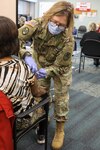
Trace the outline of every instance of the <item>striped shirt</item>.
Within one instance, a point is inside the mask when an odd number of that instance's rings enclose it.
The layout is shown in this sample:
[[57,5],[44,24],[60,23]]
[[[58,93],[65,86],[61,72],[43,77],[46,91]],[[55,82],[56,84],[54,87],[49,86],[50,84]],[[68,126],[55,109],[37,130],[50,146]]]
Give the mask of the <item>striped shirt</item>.
[[22,61],[16,58],[13,59],[9,61],[1,61],[0,64],[0,90],[4,92],[12,102],[13,104],[15,114],[19,114],[21,112],[26,110],[29,105],[31,101],[32,97],[31,89],[27,80],[33,77],[33,75],[30,70],[28,66]]

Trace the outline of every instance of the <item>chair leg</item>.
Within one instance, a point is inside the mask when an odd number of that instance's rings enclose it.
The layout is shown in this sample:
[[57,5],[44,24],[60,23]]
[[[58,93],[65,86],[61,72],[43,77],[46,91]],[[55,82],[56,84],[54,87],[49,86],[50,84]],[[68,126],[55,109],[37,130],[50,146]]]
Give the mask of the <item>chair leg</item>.
[[84,71],[85,61],[85,57],[84,55],[83,62],[83,69]]
[[79,74],[81,70],[81,64],[82,54],[80,54],[80,58],[79,67]]
[[45,108],[46,116],[46,122],[45,135],[45,150],[47,150],[48,140],[48,118],[49,108],[49,104],[50,103],[46,104]]

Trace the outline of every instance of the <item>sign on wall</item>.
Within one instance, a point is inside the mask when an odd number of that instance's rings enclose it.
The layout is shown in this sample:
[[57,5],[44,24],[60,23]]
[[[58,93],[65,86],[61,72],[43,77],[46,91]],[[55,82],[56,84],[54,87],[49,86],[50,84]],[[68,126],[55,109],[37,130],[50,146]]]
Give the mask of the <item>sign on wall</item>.
[[91,9],[91,3],[89,2],[76,2],[76,7],[74,11],[74,16],[77,20],[77,18],[82,18],[81,20],[84,20],[82,19],[86,17],[96,17],[97,13],[97,10]]
[[91,3],[89,2],[77,2],[76,5],[76,10],[81,11],[85,11],[86,12],[91,10]]

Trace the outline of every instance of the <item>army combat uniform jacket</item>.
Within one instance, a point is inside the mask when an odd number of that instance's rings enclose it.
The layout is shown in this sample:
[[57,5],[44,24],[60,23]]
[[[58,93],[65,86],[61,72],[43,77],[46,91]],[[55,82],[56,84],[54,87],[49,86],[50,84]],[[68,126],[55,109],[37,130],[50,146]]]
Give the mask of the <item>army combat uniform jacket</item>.
[[[47,78],[43,79],[42,78],[41,85],[47,86],[45,87],[49,88],[50,86],[50,79],[52,76],[54,83],[55,94],[55,98],[54,115],[56,120],[60,121],[64,121],[67,119],[68,109],[68,103],[69,97],[68,92],[68,88],[70,84],[71,80],[71,74],[72,76],[71,69],[72,63],[71,61],[73,48],[74,46],[74,41],[72,37],[68,37],[67,33],[67,29],[63,34],[63,32],[57,35],[54,35],[50,34],[47,28],[47,24],[41,19],[35,19],[37,20],[32,20],[28,22],[22,27],[19,30],[19,38],[21,42],[23,42],[30,39],[31,37],[33,40],[33,45],[32,54],[34,58],[35,58],[39,68],[45,68],[47,73]],[[20,53],[21,57],[23,57],[23,56],[26,52],[25,50],[21,50]]]
[[[60,74],[67,73],[71,67],[72,63],[71,61],[73,48],[73,38],[69,37],[67,37],[67,31],[63,33],[57,34],[59,35],[54,35],[50,34],[47,28],[47,26],[42,19],[37,19],[39,20],[32,20],[28,22],[22,27],[19,30],[19,38],[21,41],[25,41],[30,39],[31,37],[33,40],[33,49],[32,53],[37,53],[34,55],[37,55],[37,60],[42,68],[46,68],[47,73],[49,76],[53,74]],[[24,50],[20,51],[21,56],[22,55],[27,51],[22,51]]]

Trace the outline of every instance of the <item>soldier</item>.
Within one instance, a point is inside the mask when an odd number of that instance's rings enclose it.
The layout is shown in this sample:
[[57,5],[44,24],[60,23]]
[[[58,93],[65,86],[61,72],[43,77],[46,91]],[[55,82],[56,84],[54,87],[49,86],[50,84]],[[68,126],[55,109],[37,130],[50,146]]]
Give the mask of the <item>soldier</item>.
[[56,128],[54,137],[52,143],[52,148],[55,149],[59,149],[63,146],[64,136],[64,128],[65,122],[68,118],[68,105],[69,97],[68,93],[70,82],[71,84],[72,68],[71,70],[72,64],[72,53],[74,45],[74,40],[72,36],[73,24],[73,19],[74,9],[72,4],[68,2],[64,1],[60,1],[60,2],[55,3],[41,18],[35,19],[25,23],[25,25],[20,28],[19,31],[19,38],[21,42],[23,42],[31,38],[33,39],[33,47],[32,52],[24,50],[20,50],[20,55],[30,67],[33,73],[35,72],[38,78],[41,85],[45,86],[50,89],[50,84],[51,78],[53,79],[54,83],[54,92],[55,96],[54,107],[54,117],[56,121]]

